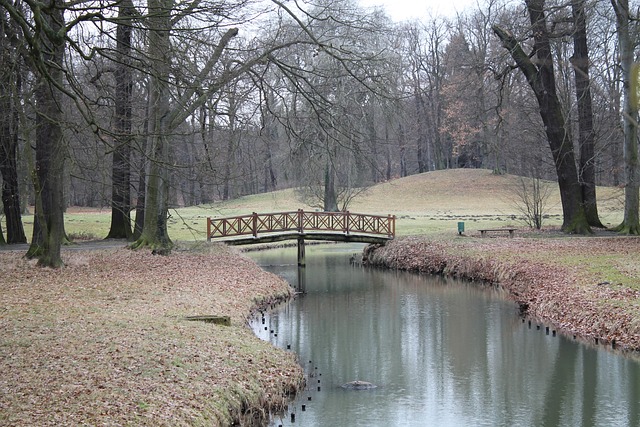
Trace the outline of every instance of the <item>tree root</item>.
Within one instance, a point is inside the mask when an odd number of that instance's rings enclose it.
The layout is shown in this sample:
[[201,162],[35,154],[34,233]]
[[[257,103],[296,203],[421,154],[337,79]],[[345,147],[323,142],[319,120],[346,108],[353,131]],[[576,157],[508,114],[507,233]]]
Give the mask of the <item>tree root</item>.
[[174,246],[173,242],[169,239],[163,239],[160,241],[147,238],[142,235],[139,239],[131,243],[128,248],[132,250],[145,249],[150,249],[153,255],[170,255],[171,251]]
[[619,225],[611,229],[611,230],[616,232],[622,235],[640,235],[640,225],[639,223],[633,224],[628,224],[624,222]]
[[567,226],[562,227],[562,231],[568,234],[591,235],[595,234],[586,221],[575,221]]

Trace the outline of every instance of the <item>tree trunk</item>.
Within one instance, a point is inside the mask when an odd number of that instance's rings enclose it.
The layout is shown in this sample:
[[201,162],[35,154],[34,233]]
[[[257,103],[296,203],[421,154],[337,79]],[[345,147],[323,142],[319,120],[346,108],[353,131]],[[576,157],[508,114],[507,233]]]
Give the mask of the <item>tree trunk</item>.
[[416,85],[414,96],[415,107],[416,111],[417,129],[417,152],[418,172],[422,173],[427,171],[424,153],[425,141],[425,133],[426,133],[424,121],[425,121],[425,113],[424,102],[419,86]]
[[597,206],[595,174],[595,137],[593,127],[593,120],[592,101],[590,89],[589,60],[586,26],[586,20],[584,10],[584,0],[572,0],[572,9],[574,25],[573,41],[574,45],[574,53],[571,62],[574,68],[577,104],[580,154],[580,181],[585,212],[589,225],[596,227],[604,227],[599,218]]
[[275,170],[273,163],[271,144],[274,139],[270,136],[267,136],[266,150],[265,155],[266,156],[264,164],[264,192],[270,192],[275,190],[277,186],[277,180]]
[[591,232],[586,216],[582,200],[582,193],[577,172],[573,145],[557,95],[555,84],[554,69],[544,10],[544,0],[527,0],[526,3],[529,14],[535,41],[534,45],[537,67],[531,60],[511,33],[497,26],[492,28],[527,79],[537,98],[540,113],[554,161],[557,174],[563,212],[563,219],[562,230],[568,233],[586,234]]
[[21,80],[19,62],[17,54],[11,46],[4,46],[8,38],[4,31],[4,16],[0,28],[0,42],[4,44],[0,47],[0,64],[4,64],[0,70],[0,175],[2,179],[2,189],[1,194],[6,224],[7,237],[5,243],[26,243],[27,241],[22,222],[18,176],[17,154],[18,150],[19,110],[19,97],[21,93]]
[[629,25],[630,20],[628,0],[610,0],[616,15],[616,20],[621,66],[623,74],[623,93],[624,97],[623,106],[624,153],[625,173],[625,196],[624,217],[623,222],[615,229],[622,233],[635,235],[640,234],[639,205],[639,191],[638,128],[638,109],[636,97],[637,85],[631,83],[635,80],[633,63],[634,57],[634,47],[631,40]]
[[235,131],[231,129],[229,130],[226,154],[226,161],[224,166],[223,185],[223,191],[222,200],[229,200],[231,197],[231,173],[232,165],[234,161],[235,153],[235,148],[234,141]]
[[228,137],[226,155],[226,161],[224,166],[223,187],[223,200],[229,200],[233,196],[231,188],[231,176],[232,168],[237,168],[236,157],[236,152],[238,149],[239,144],[237,134],[236,123],[238,108],[238,102],[234,90],[238,88],[234,85],[232,85],[228,94],[228,118],[229,122],[228,129]]
[[[375,106],[370,104],[366,115],[367,123],[367,128],[368,138],[371,145],[371,155],[370,164],[371,182],[375,184],[379,182],[378,150],[378,139],[376,125]],[[360,157],[364,160],[364,154]]]
[[[138,177],[138,183],[136,191],[135,223],[132,237],[134,241],[140,239],[144,225],[146,198],[146,186],[148,159],[149,155],[148,150],[148,138],[144,137],[141,141],[141,146],[139,152],[140,157],[137,165]],[[149,88],[147,91],[146,104],[146,108],[144,124],[145,134],[149,136],[150,103]]]
[[145,208],[145,200],[146,196],[145,192],[146,186],[146,152],[147,140],[145,137],[141,149],[142,150],[139,168],[139,172],[137,193],[135,223],[133,233],[133,239],[138,240],[142,234],[143,226],[144,228]]
[[276,124],[276,120],[270,112],[270,106],[275,103],[273,90],[268,89],[262,89],[263,101],[260,106],[260,115],[264,145],[265,146],[263,168],[263,183],[262,188],[263,192],[267,192],[274,191],[277,186],[277,179],[273,162],[273,146],[278,140],[278,129]]
[[[11,244],[22,243],[26,243],[27,241],[22,222],[17,167],[17,147],[18,143],[17,132],[17,128],[14,133],[6,141],[3,134],[0,144],[0,172],[2,176],[2,200],[6,224],[7,238],[7,243]],[[0,111],[11,111],[9,110],[3,110],[0,106]]]
[[[172,54],[170,38],[174,26],[179,20],[173,20],[172,15],[174,3],[172,0],[148,0],[148,7],[148,52],[150,76],[149,89],[148,136],[147,143],[149,147],[149,171],[146,177],[146,187],[144,223],[140,237],[132,244],[131,248],[149,247],[156,253],[169,253],[173,245],[168,235],[167,227],[169,187],[169,169],[171,162],[169,151],[169,138],[172,132],[218,91],[251,66],[247,64],[238,71],[223,74],[221,81],[211,85],[200,93],[198,89],[203,84],[219,61],[224,50],[232,38],[238,34],[238,28],[229,28],[222,37],[208,61],[202,66],[195,81],[186,88],[180,99],[174,105],[170,105],[170,94],[168,86],[171,80],[171,62]],[[256,64],[264,59],[260,57],[250,62]],[[194,96],[197,100],[191,101]]]
[[132,248],[149,247],[155,252],[163,254],[169,253],[173,245],[169,237],[167,227],[168,201],[168,151],[167,118],[170,112],[168,83],[170,74],[170,57],[171,1],[167,0],[149,0],[149,20],[150,24],[149,41],[149,55],[151,62],[151,71],[149,97],[149,114],[148,143],[150,151],[149,168],[146,185],[144,224],[140,237],[131,246]]
[[400,177],[404,177],[408,176],[407,160],[406,150],[405,134],[404,127],[400,120],[398,122],[398,140],[400,163]]
[[111,225],[107,238],[131,239],[132,235],[130,211],[131,207],[130,173],[131,141],[131,101],[133,84],[132,77],[132,70],[128,62],[130,57],[132,32],[131,21],[133,14],[133,5],[131,0],[127,0],[119,5],[119,21],[116,32],[117,54],[117,59],[115,75],[116,84],[115,99],[115,127],[116,143],[113,154],[112,173],[112,204]]
[[[169,237],[167,226],[168,202],[168,187],[169,181],[168,170],[164,162],[167,158],[168,143],[164,135],[155,133],[153,125],[150,129],[152,133],[149,137],[149,144],[152,148],[152,157],[150,161],[149,171],[146,188],[144,216],[144,223],[140,237],[130,246],[134,249],[142,247],[147,247],[159,253],[168,253],[173,245]],[[152,116],[152,121],[161,122],[161,118],[157,116]]]
[[386,148],[385,153],[385,161],[386,165],[385,174],[385,180],[390,182],[392,174],[391,147],[389,131],[390,124],[388,120],[386,120],[384,129],[385,131],[385,137],[384,144]]
[[337,197],[335,183],[335,173],[333,164],[331,160],[332,159],[328,159],[325,168],[324,191],[324,212],[334,212],[338,211],[337,201]]
[[36,172],[34,176],[34,184],[37,202],[36,211],[39,220],[34,222],[34,232],[32,242],[27,254],[28,257],[37,257],[39,266],[60,267],[62,263],[61,254],[61,245],[65,236],[63,211],[64,207],[63,183],[64,179],[64,157],[62,123],[63,117],[61,93],[56,86],[63,87],[63,75],[62,71],[65,40],[60,30],[64,25],[64,6],[62,0],[53,0],[50,6],[41,10],[43,21],[48,28],[39,33],[44,60],[41,66],[45,71],[40,71],[35,91],[36,107]]

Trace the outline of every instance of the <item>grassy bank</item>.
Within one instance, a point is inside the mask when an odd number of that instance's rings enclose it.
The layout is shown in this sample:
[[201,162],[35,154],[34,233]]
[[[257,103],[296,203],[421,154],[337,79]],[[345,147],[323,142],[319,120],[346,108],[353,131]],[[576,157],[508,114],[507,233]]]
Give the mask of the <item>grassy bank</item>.
[[366,255],[368,264],[418,272],[450,275],[502,287],[518,303],[524,315],[546,324],[572,337],[579,338],[586,342],[636,352],[640,351],[640,262],[637,257],[640,252],[640,239],[633,237],[567,237],[559,235],[551,236],[544,238],[474,238],[462,237],[448,240],[419,237],[400,238],[383,247],[371,248]]
[[[246,325],[247,319],[257,307],[290,296],[289,286],[279,278],[263,271],[253,262],[222,246],[212,246],[203,253],[185,253],[178,251],[167,257],[154,256],[144,251],[133,252],[127,249],[88,251],[64,251],[65,268],[56,270],[37,268],[18,253],[0,252],[1,277],[0,284],[0,425],[171,425],[229,425],[242,418],[264,418],[269,409],[276,409],[286,402],[286,396],[301,387],[302,373],[294,356],[258,339]],[[211,314],[231,317],[231,327],[185,320],[186,316]]]

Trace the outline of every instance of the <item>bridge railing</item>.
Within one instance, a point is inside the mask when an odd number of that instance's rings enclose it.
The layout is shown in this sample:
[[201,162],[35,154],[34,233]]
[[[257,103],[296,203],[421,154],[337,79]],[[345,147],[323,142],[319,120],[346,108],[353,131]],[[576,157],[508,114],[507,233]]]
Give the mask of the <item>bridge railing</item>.
[[260,234],[277,233],[281,232],[294,231],[301,234],[305,232],[338,232],[346,234],[355,233],[377,235],[381,235],[392,238],[395,236],[395,216],[383,216],[344,212],[308,212],[299,210],[286,212],[260,214],[256,213],[240,216],[224,218],[207,218],[207,240],[219,238],[251,235],[256,238]]

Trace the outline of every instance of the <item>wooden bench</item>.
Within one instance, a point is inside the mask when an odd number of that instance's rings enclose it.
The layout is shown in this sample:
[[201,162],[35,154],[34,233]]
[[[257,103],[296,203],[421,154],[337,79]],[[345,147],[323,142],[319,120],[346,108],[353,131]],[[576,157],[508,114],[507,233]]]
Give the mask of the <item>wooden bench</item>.
[[486,237],[487,233],[492,232],[509,232],[509,237],[512,238],[516,229],[514,228],[498,228],[496,229],[480,229],[481,237]]

